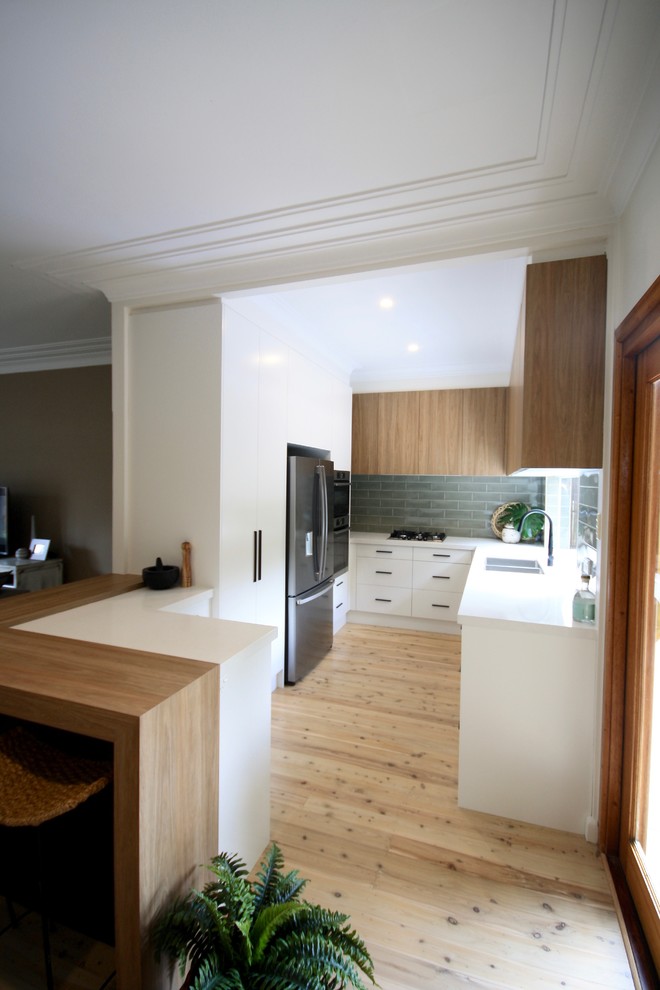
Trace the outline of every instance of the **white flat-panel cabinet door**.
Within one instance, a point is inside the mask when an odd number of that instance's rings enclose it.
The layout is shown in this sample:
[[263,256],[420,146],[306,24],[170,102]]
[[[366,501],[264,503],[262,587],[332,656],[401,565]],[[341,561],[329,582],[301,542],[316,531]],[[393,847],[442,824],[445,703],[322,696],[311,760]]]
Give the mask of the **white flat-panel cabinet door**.
[[259,383],[259,329],[242,317],[223,307],[222,326],[221,448],[219,588],[219,617],[255,623],[257,594],[256,568],[257,538]]
[[221,486],[220,515],[220,617],[272,625],[278,627],[278,636],[272,646],[273,678],[283,669],[285,600],[287,364],[287,347],[230,306],[223,306]]
[[279,635],[272,645],[273,678],[282,672],[280,679],[283,684],[286,577],[286,484],[287,462],[287,403],[286,399],[288,347],[264,331],[260,331],[257,518],[259,536],[260,572],[257,586],[258,604],[257,622],[277,626]]

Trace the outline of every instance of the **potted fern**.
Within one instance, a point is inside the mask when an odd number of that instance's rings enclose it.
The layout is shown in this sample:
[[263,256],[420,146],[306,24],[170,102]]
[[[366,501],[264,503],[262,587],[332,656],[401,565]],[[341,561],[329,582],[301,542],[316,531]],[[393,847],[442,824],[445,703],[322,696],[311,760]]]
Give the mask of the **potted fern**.
[[247,866],[236,856],[218,855],[207,867],[214,876],[201,890],[192,889],[185,897],[179,898],[156,918],[153,937],[157,960],[166,957],[178,963],[181,977],[188,971],[180,990],[338,990],[349,987],[365,990],[362,973],[375,985],[372,960],[363,941],[350,926],[348,916],[301,900],[300,895],[307,882],[295,870],[285,873],[283,856],[277,845],[271,844],[253,881],[249,880]]

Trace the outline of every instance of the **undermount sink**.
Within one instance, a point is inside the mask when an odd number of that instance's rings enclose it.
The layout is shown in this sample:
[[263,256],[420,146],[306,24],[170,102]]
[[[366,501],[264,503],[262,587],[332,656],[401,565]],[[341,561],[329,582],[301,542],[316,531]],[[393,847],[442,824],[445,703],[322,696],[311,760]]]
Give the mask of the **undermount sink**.
[[492,557],[486,557],[486,570],[515,573],[536,574],[544,574],[543,569],[537,560],[533,559],[527,559]]

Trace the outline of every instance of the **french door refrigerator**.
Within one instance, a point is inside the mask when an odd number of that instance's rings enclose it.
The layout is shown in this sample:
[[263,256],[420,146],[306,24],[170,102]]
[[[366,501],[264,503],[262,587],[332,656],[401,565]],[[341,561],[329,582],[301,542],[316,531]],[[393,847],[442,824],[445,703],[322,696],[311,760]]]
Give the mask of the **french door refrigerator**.
[[290,456],[288,460],[287,491],[287,606],[285,664],[285,682],[292,685],[315,667],[331,648],[333,635],[333,462],[316,457]]

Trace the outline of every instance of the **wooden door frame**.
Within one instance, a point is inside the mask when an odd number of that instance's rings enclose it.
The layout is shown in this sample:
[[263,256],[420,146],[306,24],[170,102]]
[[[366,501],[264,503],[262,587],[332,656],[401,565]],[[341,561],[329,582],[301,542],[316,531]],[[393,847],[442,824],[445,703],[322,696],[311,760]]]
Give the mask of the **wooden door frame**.
[[608,578],[605,599],[605,661],[603,693],[603,727],[601,761],[599,848],[606,857],[630,941],[630,946],[642,979],[648,954],[618,856],[621,823],[624,764],[624,711],[627,670],[626,649],[628,630],[628,592],[630,581],[630,540],[632,509],[634,422],[635,410],[635,386],[638,355],[660,335],[660,275],[618,327],[615,336],[608,543]]

